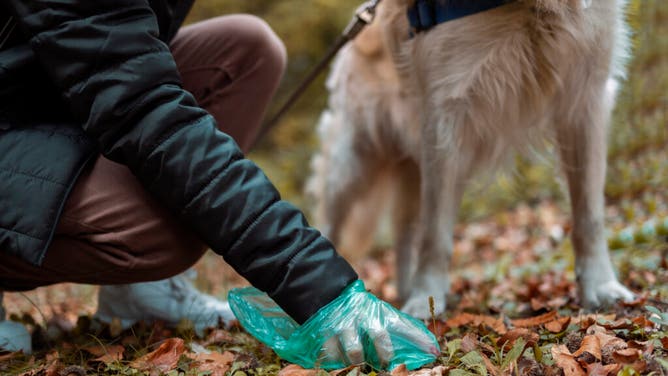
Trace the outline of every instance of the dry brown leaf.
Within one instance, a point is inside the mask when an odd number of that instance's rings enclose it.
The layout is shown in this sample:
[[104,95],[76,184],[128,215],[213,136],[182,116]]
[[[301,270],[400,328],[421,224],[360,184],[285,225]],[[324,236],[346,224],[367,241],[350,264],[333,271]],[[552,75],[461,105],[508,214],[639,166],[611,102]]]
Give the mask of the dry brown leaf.
[[664,337],[660,339],[661,344],[664,349],[668,349],[668,337]]
[[602,349],[609,347],[624,348],[629,347],[623,339],[616,337],[603,333],[596,333],[595,335],[599,340]]
[[44,367],[44,376],[59,376],[58,373],[64,366],[60,361],[60,355],[58,351],[52,351],[46,355],[46,361]]
[[226,373],[230,368],[235,359],[235,354],[227,351],[222,354],[218,352],[191,354],[186,355],[197,362],[196,367],[198,371],[205,372],[210,372],[209,375],[214,376],[225,376]]
[[488,356],[483,353],[480,353],[481,356],[486,367],[488,372],[493,376],[499,376],[501,373],[498,367],[492,363]]
[[617,329],[630,329],[634,327],[633,323],[629,320],[625,318],[622,318],[617,320],[609,322],[599,323],[598,325],[610,330]]
[[640,328],[647,329],[653,329],[655,325],[655,324],[644,316],[639,316],[633,319],[632,320],[633,324]]
[[568,303],[569,299],[569,298],[564,296],[560,296],[555,298],[548,300],[546,304],[548,308],[557,309],[559,309],[563,307]]
[[627,343],[630,348],[633,348],[641,350],[644,354],[650,354],[653,352],[654,348],[654,343],[651,341],[639,341],[631,340],[627,342]]
[[566,317],[555,318],[555,319],[551,321],[546,323],[544,326],[549,332],[554,333],[559,333],[565,331],[568,327],[571,321],[571,317],[566,316]]
[[624,364],[630,364],[635,362],[640,359],[642,354],[641,350],[633,348],[627,348],[614,351],[612,354],[613,357],[616,362]]
[[442,376],[446,374],[446,371],[448,371],[453,368],[451,367],[446,367],[441,365],[434,368],[430,369],[427,368],[414,371],[412,371],[408,374],[411,376]]
[[151,376],[167,372],[176,368],[179,358],[185,351],[184,341],[179,338],[169,338],[162,343],[159,348],[131,362],[130,366],[143,371],[149,371]]
[[649,294],[650,293],[646,292],[645,293],[641,295],[636,297],[634,300],[629,302],[621,301],[620,304],[621,305],[625,307],[640,307],[645,305],[647,301]]
[[[573,353],[573,356],[577,358],[586,353],[591,354],[596,360],[601,361],[602,357],[601,350],[601,346],[600,339],[595,335],[588,335],[583,338],[581,345],[579,349]],[[588,361],[586,363],[594,363]]]
[[5,354],[0,355],[0,362],[2,362],[10,360],[23,354],[23,352],[21,351],[16,351],[18,352],[13,352]]
[[220,345],[233,343],[237,343],[233,336],[227,331],[219,329],[215,329],[207,337],[205,342],[201,344],[205,347],[212,345]]
[[408,376],[409,374],[405,364],[401,364],[391,371],[391,376]]
[[140,344],[140,340],[134,335],[130,335],[123,337],[120,342],[123,346],[138,347]]
[[521,328],[526,328],[538,326],[554,320],[557,315],[557,311],[552,311],[547,313],[537,316],[529,318],[512,320],[513,327]]
[[493,329],[496,333],[501,334],[505,334],[507,331],[507,329],[501,318],[495,318],[491,316],[481,315],[476,315],[468,313],[462,313],[444,322],[447,327],[454,328],[466,325],[483,326],[487,326]]
[[444,323],[447,327],[454,328],[469,324],[474,321],[475,315],[468,313],[461,313],[449,319]]
[[342,369],[334,370],[329,372],[330,376],[344,375],[348,375],[352,370],[359,367],[358,365],[351,365],[347,367]]
[[612,364],[604,365],[601,363],[594,363],[592,364],[588,364],[585,366],[587,370],[587,376],[602,376],[617,375],[622,366],[619,364]]
[[449,331],[450,329],[444,321],[438,320],[435,321],[430,321],[428,325],[428,330],[430,331],[438,338],[442,337],[445,333]]
[[45,372],[45,376],[60,376],[59,371],[64,367],[62,363],[58,360],[53,360],[55,361],[50,362],[46,368]]
[[547,302],[543,300],[532,297],[530,300],[530,305],[533,311],[538,311],[547,307]]
[[314,369],[305,369],[298,365],[290,364],[284,368],[279,371],[278,376],[314,376],[319,372]]
[[564,376],[586,376],[585,372],[580,366],[573,356],[569,351],[565,345],[556,345],[551,348],[551,353],[556,365],[563,369],[564,373]]
[[467,333],[462,339],[462,344],[461,342],[462,350],[465,354],[466,353],[476,350],[478,346],[479,342],[477,338],[477,335],[473,333]]
[[105,346],[100,345],[96,346],[89,346],[82,349],[86,351],[97,357],[93,361],[108,363],[119,361],[123,359],[123,353],[125,349],[123,345],[113,345]]
[[587,329],[591,326],[597,324],[599,320],[605,322],[612,321],[616,319],[616,314],[609,314],[605,315],[597,314],[591,314],[587,315],[583,315],[573,318],[572,322],[575,324],[579,324],[582,329]]
[[634,369],[638,374],[645,374],[648,367],[647,361],[643,360],[640,360],[630,364],[630,367]]
[[505,346],[507,352],[514,344],[517,339],[521,337],[527,342],[527,346],[532,346],[538,342],[539,338],[539,334],[524,328],[517,328],[509,331],[497,340],[497,346]]

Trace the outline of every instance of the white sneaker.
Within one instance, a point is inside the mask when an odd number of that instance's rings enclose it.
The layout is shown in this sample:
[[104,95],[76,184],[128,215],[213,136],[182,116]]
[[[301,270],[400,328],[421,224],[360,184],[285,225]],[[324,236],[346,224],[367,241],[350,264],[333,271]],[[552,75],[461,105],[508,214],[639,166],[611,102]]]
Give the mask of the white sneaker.
[[0,291],[0,350],[14,352],[22,350],[24,354],[30,354],[32,351],[31,340],[31,336],[26,327],[18,322],[9,321],[5,320],[6,313],[2,304],[3,297],[3,293]]
[[94,316],[102,322],[110,323],[115,318],[119,319],[124,330],[141,320],[149,322],[157,320],[161,320],[171,326],[176,326],[183,319],[189,320],[193,325],[197,334],[202,335],[205,328],[218,327],[221,323],[226,326],[235,318],[227,302],[218,300],[212,296],[199,292],[188,279],[185,272],[174,277],[158,281],[122,285],[100,286],[98,298],[98,309]]

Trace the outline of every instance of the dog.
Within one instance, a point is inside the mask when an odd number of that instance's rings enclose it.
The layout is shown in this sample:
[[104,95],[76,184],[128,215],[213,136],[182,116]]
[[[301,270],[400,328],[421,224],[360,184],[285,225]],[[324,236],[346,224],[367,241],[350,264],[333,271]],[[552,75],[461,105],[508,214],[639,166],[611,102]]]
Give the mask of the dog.
[[584,307],[593,308],[635,298],[633,293],[617,281],[609,255],[604,230],[604,186],[606,163],[606,132],[629,49],[628,31],[624,21],[625,0],[520,0],[439,24],[424,32],[411,31],[407,15],[415,0],[385,0],[379,5],[376,20],[338,54],[327,81],[330,101],[317,126],[322,146],[311,162],[313,171],[306,189],[316,200],[315,218],[324,235],[341,247],[348,230],[364,235],[371,234],[385,207],[391,206],[393,241],[396,254],[398,292],[403,311],[421,319],[430,317],[429,297],[433,297],[436,314],[444,312],[449,284],[448,270],[453,249],[453,231],[462,193],[474,173],[495,171],[514,152],[526,152],[551,140],[557,152],[566,180],[572,208],[572,238],[576,259],[576,275],[579,300]]

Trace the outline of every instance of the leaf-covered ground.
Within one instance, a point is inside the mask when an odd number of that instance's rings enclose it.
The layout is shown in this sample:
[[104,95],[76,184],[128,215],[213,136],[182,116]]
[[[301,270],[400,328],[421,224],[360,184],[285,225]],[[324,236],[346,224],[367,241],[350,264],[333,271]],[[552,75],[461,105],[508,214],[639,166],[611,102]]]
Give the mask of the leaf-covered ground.
[[[436,362],[419,371],[393,370],[392,375],[586,375],[668,375],[668,3],[663,0],[633,1],[630,19],[635,29],[635,56],[617,108],[610,138],[607,219],[612,255],[622,281],[639,295],[637,301],[596,312],[585,312],[580,308],[575,292],[568,206],[554,180],[553,167],[522,161],[518,164],[518,173],[483,191],[470,192],[463,209],[463,221],[456,230],[452,288],[446,314],[427,323],[442,344],[442,353]],[[167,328],[160,323],[139,325],[121,332],[116,325],[105,326],[89,318],[95,307],[96,287],[65,284],[21,294],[5,294],[5,305],[13,319],[24,321],[32,331],[35,354],[0,353],[0,375],[210,375],[257,376],[271,375],[326,376],[325,371],[307,370],[283,362],[271,351],[238,328],[213,330],[198,338],[186,323],[177,328]],[[393,303],[396,297],[393,253],[379,246],[370,256],[356,261],[354,265],[373,292]],[[198,265],[197,286],[221,298],[229,288],[246,284],[215,256],[209,254]],[[329,373],[333,376],[375,374],[363,365]]]

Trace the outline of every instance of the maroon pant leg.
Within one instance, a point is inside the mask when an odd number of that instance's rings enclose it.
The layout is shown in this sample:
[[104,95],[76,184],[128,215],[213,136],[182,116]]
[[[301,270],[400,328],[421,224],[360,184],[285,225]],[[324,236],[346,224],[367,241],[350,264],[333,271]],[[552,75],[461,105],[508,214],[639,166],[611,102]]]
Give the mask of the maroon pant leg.
[[231,135],[246,153],[257,135],[267,107],[278,85],[286,64],[286,53],[282,43],[265,22],[256,17],[248,15],[231,15],[219,17],[184,27],[179,32],[172,42],[171,47],[185,87],[193,93],[201,106],[210,112],[218,123],[219,129]]
[[[167,278],[192,266],[202,255],[206,249],[196,236],[148,194],[127,168],[100,156],[83,172],[67,200],[53,240],[42,265],[38,267],[29,264],[16,257],[0,252],[0,290],[23,290],[61,282],[72,282],[96,284],[122,284]],[[279,39],[264,22],[252,16],[233,15],[221,17],[184,27],[175,37],[172,47],[174,56],[182,76],[185,89],[193,93],[200,105],[206,109],[216,118],[220,129],[232,135],[243,149],[249,148],[257,134],[265,110],[278,85],[285,66],[285,50]]]

